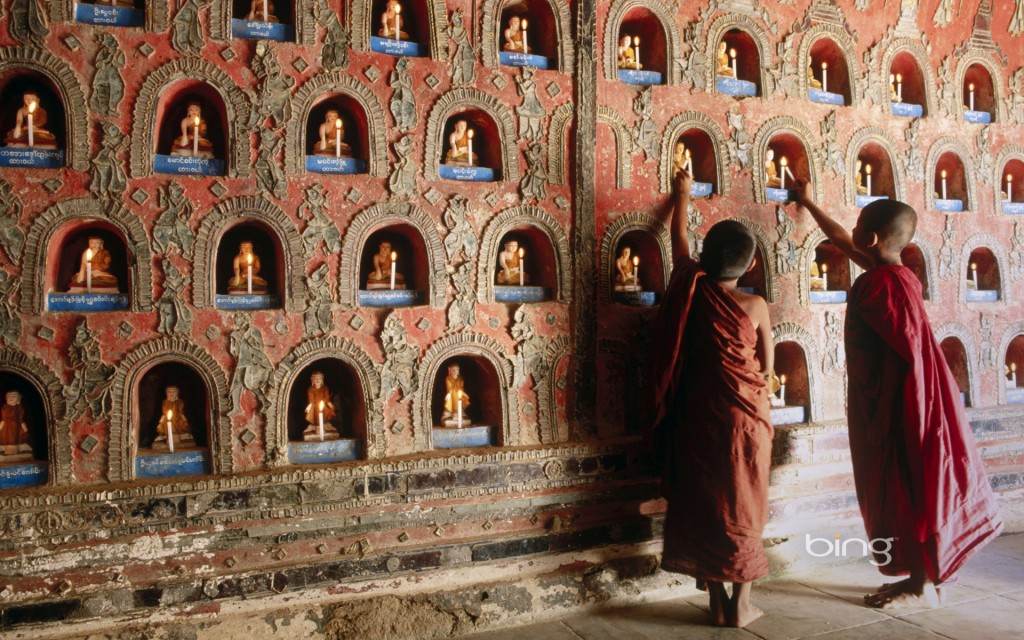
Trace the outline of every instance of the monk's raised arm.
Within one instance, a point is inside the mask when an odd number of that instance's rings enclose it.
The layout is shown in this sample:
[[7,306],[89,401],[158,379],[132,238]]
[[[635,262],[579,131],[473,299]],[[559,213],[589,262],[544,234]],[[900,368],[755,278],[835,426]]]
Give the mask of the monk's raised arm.
[[810,214],[832,244],[837,248],[848,258],[864,269],[871,269],[874,265],[870,257],[857,250],[853,243],[850,233],[839,223],[817,206],[813,201],[811,185],[807,181],[798,180],[795,192],[797,204],[804,207]]
[[671,224],[672,250],[674,265],[691,258],[687,232],[688,212],[690,200],[690,193],[692,178],[687,170],[680,170],[676,175],[674,181],[674,205]]

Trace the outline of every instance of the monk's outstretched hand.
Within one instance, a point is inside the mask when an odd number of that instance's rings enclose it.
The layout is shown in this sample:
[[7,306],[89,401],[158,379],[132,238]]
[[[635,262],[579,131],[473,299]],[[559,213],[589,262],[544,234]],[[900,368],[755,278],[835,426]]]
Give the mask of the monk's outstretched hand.
[[795,201],[798,205],[806,207],[810,204],[813,205],[813,192],[809,181],[802,179],[798,179],[796,183],[796,189],[794,189]]
[[680,169],[676,174],[674,180],[674,191],[677,196],[690,193],[692,181],[692,177],[689,172],[684,169]]

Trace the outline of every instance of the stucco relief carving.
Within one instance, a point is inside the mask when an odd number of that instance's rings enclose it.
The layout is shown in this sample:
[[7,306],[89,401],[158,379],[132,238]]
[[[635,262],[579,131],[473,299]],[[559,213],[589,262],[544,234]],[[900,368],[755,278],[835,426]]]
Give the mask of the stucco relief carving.
[[572,279],[572,262],[569,254],[568,239],[563,228],[557,220],[542,209],[528,205],[521,205],[504,211],[493,218],[485,230],[481,243],[477,275],[478,301],[482,303],[493,302],[494,290],[494,268],[496,264],[501,240],[506,234],[516,229],[527,227],[540,231],[546,238],[553,250],[558,283],[557,300],[561,302],[570,302],[572,297],[571,285]]
[[102,348],[98,338],[98,332],[89,327],[87,319],[83,319],[77,327],[71,343],[68,348],[68,365],[72,372],[72,381],[63,388],[63,395],[66,401],[64,420],[74,421],[84,416],[87,410],[93,422],[99,422],[107,417],[111,409],[112,375],[116,369],[102,360]]
[[90,161],[90,167],[91,181],[89,187],[90,192],[97,198],[113,198],[123,194],[127,187],[127,174],[124,167],[124,162],[121,156],[128,146],[128,141],[115,124],[107,122],[101,125],[102,137],[100,149]]
[[633,109],[638,118],[632,132],[634,146],[643,152],[647,160],[651,159],[658,160],[658,135],[657,126],[653,120],[654,107],[653,102],[653,87],[649,86],[638,93],[633,101]]
[[170,336],[177,335],[187,338],[191,329],[194,317],[192,312],[187,305],[185,292],[190,280],[165,256],[161,262],[161,268],[164,275],[162,293],[154,304],[158,312],[158,322],[157,331],[162,334]]
[[639,230],[647,232],[655,239],[661,253],[663,282],[667,283],[672,272],[672,262],[671,239],[668,228],[660,221],[643,212],[632,212],[618,216],[607,227],[601,241],[600,250],[600,265],[597,277],[600,303],[607,304],[611,303],[611,284],[616,250],[625,234]]
[[[886,131],[877,127],[866,127],[855,132],[848,143],[845,163],[848,168],[856,167],[859,155],[863,147],[869,143],[877,145],[884,150],[891,165],[896,200],[906,201],[905,178],[906,171],[903,161],[903,154],[899,153],[896,143],[890,139]],[[856,201],[856,171],[848,170],[843,174],[847,206],[854,206]]]
[[472,263],[464,262],[455,269],[451,277],[455,293],[447,311],[448,331],[457,331],[467,327],[476,326],[476,306],[477,294],[472,285]]
[[957,119],[961,118],[962,106],[968,102],[964,95],[966,80],[966,72],[972,65],[978,65],[984,68],[991,78],[993,93],[993,107],[992,119],[993,123],[1003,123],[1006,119],[1006,114],[1004,110],[1005,103],[1003,91],[1004,81],[1002,73],[1004,66],[994,61],[990,55],[980,51],[968,51],[956,59],[956,69],[952,87],[955,92],[953,100],[955,105],[960,106],[956,111]]
[[836,124],[837,112],[833,109],[822,121],[820,125],[820,131],[824,147],[823,153],[826,166],[831,170],[835,177],[846,175],[846,164],[842,148],[837,141],[837,135]]
[[282,127],[292,118],[292,90],[296,80],[283,72],[275,50],[268,41],[257,41],[251,64],[251,68],[257,79],[261,82],[248,125],[249,129],[262,128],[268,118],[273,120],[275,130]]
[[1018,221],[1014,226],[1013,236],[1011,240],[1012,248],[1009,257],[1009,273],[1011,278],[1015,281],[1019,281],[1024,280],[1024,223]]
[[521,304],[516,310],[513,316],[513,322],[510,332],[511,338],[516,342],[515,355],[513,362],[513,386],[518,388],[524,386],[531,377],[534,390],[539,389],[549,373],[549,364],[545,358],[547,341],[536,332],[526,306]]
[[731,167],[734,160],[722,129],[715,121],[705,114],[695,111],[688,111],[674,116],[665,128],[661,138],[659,160],[659,172],[661,193],[668,193],[672,191],[673,170],[672,151],[676,143],[684,132],[693,129],[699,130],[706,134],[712,144],[716,159],[716,169],[717,193],[722,196],[727,196],[731,189]]
[[537,386],[538,404],[538,424],[540,431],[540,440],[542,444],[553,444],[562,441],[562,431],[559,424],[557,395],[560,389],[564,389],[567,383],[566,378],[560,378],[558,372],[562,361],[571,357],[571,347],[569,339],[564,336],[548,342],[545,353],[546,367],[548,374],[545,378],[543,387]]
[[597,116],[597,124],[605,124],[610,127],[614,135],[616,151],[616,188],[621,189],[630,189],[632,178],[632,159],[633,149],[632,138],[625,120],[617,111],[607,107],[598,107]]
[[267,395],[270,391],[269,384],[274,368],[267,355],[265,343],[261,330],[256,327],[245,313],[237,312],[232,317],[233,329],[229,336],[229,353],[235,359],[230,383],[231,407],[230,415],[239,415],[242,411],[241,397],[244,391],[248,391],[256,398],[261,408],[267,407]]
[[787,215],[785,207],[776,205],[776,240],[775,244],[776,272],[781,275],[786,275],[798,269],[797,248],[794,238],[795,222]]
[[[317,23],[324,28],[324,38],[320,58],[323,69],[327,71],[334,71],[347,68],[349,64],[349,50],[351,42],[351,35],[346,27],[342,25],[338,12],[331,8],[326,0],[317,0],[313,7],[313,14]],[[309,32],[314,35],[312,28]]]
[[332,289],[329,279],[329,264],[324,262],[305,278],[307,294],[307,306],[303,317],[306,334],[310,336],[328,335],[334,328],[333,317],[333,301]]
[[26,238],[25,233],[19,225],[23,210],[23,204],[6,181],[0,180],[0,245],[11,263],[18,263],[23,250]]
[[666,69],[665,84],[672,86],[680,84],[682,63],[682,37],[673,11],[660,0],[614,0],[605,17],[604,24],[602,63],[605,78],[609,80],[617,80],[617,44],[622,21],[632,8],[640,7],[649,11],[656,17],[664,32]]
[[[391,312],[384,321],[380,336],[384,357],[380,375],[380,404],[385,404],[397,392],[401,392],[403,400],[409,400],[419,387],[418,373],[420,349],[409,341],[408,332],[401,318],[400,312],[396,310]],[[429,430],[431,424],[430,419],[422,425]]]
[[12,0],[8,17],[8,29],[11,37],[21,43],[33,45],[39,47],[44,47],[46,38],[50,32],[47,26],[47,19],[42,0]]
[[920,133],[921,118],[913,118],[904,133],[904,139],[907,144],[906,164],[907,178],[919,181],[924,181],[924,162],[920,147]]
[[95,70],[91,87],[90,106],[93,110],[101,114],[112,117],[117,115],[119,103],[124,99],[125,86],[121,71],[126,61],[125,55],[114,36],[108,32],[96,35],[97,52],[94,64]]
[[520,177],[520,172],[515,123],[510,109],[498,99],[474,88],[455,88],[441,95],[432,108],[427,122],[423,166],[423,175],[426,180],[438,180],[438,167],[444,147],[443,137],[445,125],[450,117],[469,109],[478,109],[486,113],[493,121],[497,128],[502,160],[501,179],[505,181],[517,181]]
[[956,232],[952,215],[947,215],[942,237],[943,241],[939,254],[939,275],[944,280],[949,280],[957,273],[956,258]]
[[[211,4],[211,28],[216,30],[216,25],[221,25],[226,17],[230,21],[230,12],[225,9],[226,2],[212,2],[200,0],[183,0],[172,20],[171,29],[171,44],[177,52],[186,55],[197,55],[201,50],[205,42],[202,32],[200,17],[201,11],[205,5]],[[221,33],[215,33],[214,37],[224,38]],[[221,26],[220,29],[229,28],[230,22],[227,27]]]
[[330,207],[330,197],[321,184],[315,183],[305,189],[302,203],[299,208],[298,217],[307,222],[301,236],[303,244],[304,256],[307,262],[313,259],[319,249],[324,257],[339,253],[341,249],[341,235],[335,222],[328,214]]
[[416,194],[416,180],[417,168],[413,156],[416,138],[412,133],[396,140],[393,147],[396,158],[388,179],[388,188],[391,194],[400,198],[407,198]]
[[186,197],[184,188],[180,182],[173,181],[158,190],[158,204],[163,210],[153,227],[153,241],[158,252],[166,254],[174,248],[184,257],[190,260],[194,254],[195,233],[192,229],[190,223],[194,208],[193,203]]

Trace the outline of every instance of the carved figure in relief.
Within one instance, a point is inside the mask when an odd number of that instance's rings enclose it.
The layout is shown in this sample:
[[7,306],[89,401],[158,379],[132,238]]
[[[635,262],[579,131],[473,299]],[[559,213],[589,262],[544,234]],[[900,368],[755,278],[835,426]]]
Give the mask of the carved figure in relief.
[[261,270],[261,260],[254,252],[252,241],[241,241],[239,251],[233,260],[232,265],[234,276],[229,280],[228,293],[234,295],[248,295],[250,272],[252,285],[251,294],[256,295],[267,294],[268,281],[258,275]]
[[842,347],[842,342],[841,338],[842,332],[843,322],[839,314],[832,312],[827,312],[825,319],[825,332],[826,336],[825,347],[825,365],[828,370],[837,371],[841,371],[844,367],[845,351]]
[[724,40],[719,43],[716,57],[717,67],[717,75],[723,77],[735,78],[735,74],[730,64],[730,60],[728,52],[728,43]]
[[944,27],[950,24],[955,16],[954,0],[939,0],[933,19],[935,27]]
[[206,138],[207,132],[207,122],[202,116],[201,106],[196,102],[190,102],[187,107],[186,115],[180,122],[181,135],[175,137],[170,155],[175,156],[204,158],[208,159],[214,157],[212,143]]
[[795,227],[794,223],[788,216],[782,206],[776,206],[776,231],[778,239],[776,243],[776,251],[777,271],[784,276],[797,268],[796,245],[792,238]]
[[474,137],[474,131],[468,128],[468,121],[459,119],[456,123],[453,130],[449,137],[449,149],[446,156],[446,163],[457,165],[478,165],[478,153],[470,151],[471,141]]
[[0,181],[0,230],[0,244],[13,263],[21,256],[26,237],[18,224],[23,211],[23,205],[14,193],[8,182]]
[[81,254],[79,270],[73,277],[68,289],[69,293],[80,293],[109,294],[119,292],[117,278],[109,271],[112,261],[111,254],[104,246],[104,242],[100,237],[88,237],[88,246]]
[[299,217],[303,218],[302,211],[306,210],[309,214],[308,222],[301,235],[307,260],[312,258],[316,248],[322,244],[325,255],[329,253],[337,253],[341,250],[340,234],[336,225],[326,212],[328,205],[328,199],[323,186],[319,184],[313,184],[305,190],[303,203],[300,209]]
[[939,254],[939,274],[942,279],[947,280],[953,277],[956,272],[954,266],[956,255],[956,236],[952,218],[951,216],[946,216],[946,224],[942,234],[943,242]]
[[419,356],[419,349],[408,341],[408,334],[399,316],[394,312],[386,318],[381,336],[381,340],[385,356],[385,362],[381,372],[381,397],[385,402],[396,391],[401,391],[403,397],[408,398],[417,390],[418,386],[416,376],[417,364]]
[[392,249],[391,242],[381,242],[378,246],[378,251],[373,257],[373,271],[367,276],[367,290],[391,289],[392,273],[393,265],[396,270],[394,274],[394,289],[406,289],[404,276],[397,272],[397,255]]
[[319,0],[314,7],[316,19],[325,29],[324,43],[321,52],[321,63],[323,68],[328,71],[342,69],[348,66],[349,62],[348,52],[350,43],[350,34],[341,23],[338,13],[331,8],[325,0]]
[[90,105],[92,109],[108,116],[113,116],[117,115],[118,106],[124,97],[125,85],[120,69],[125,65],[125,56],[113,35],[109,33],[102,33],[96,37],[98,48],[95,63],[95,71],[90,98]]
[[165,209],[156,222],[153,229],[154,242],[159,250],[163,253],[169,252],[172,246],[177,247],[182,255],[189,260],[192,256],[195,238],[195,234],[189,226],[189,222],[195,206],[186,198],[184,188],[180,182],[173,181],[158,191],[158,204]]
[[[17,148],[52,149],[57,149],[57,143],[55,135],[45,128],[47,121],[47,112],[39,103],[38,94],[30,91],[23,94],[23,105],[16,111],[14,128],[8,132],[4,142],[7,147]],[[31,145],[29,139],[30,133],[29,129],[30,121],[32,138]]]
[[[388,0],[380,21],[381,27],[377,34],[382,38],[408,40],[410,36],[404,30],[404,19],[401,15],[403,9],[397,0]],[[396,38],[397,33],[401,38]]]
[[291,99],[295,80],[283,72],[275,51],[267,41],[258,41],[252,63],[252,71],[262,82],[259,96],[249,122],[249,127],[261,126],[268,116],[274,119],[275,128],[279,128],[291,119],[292,114]]
[[[319,426],[322,418],[326,438],[335,439],[340,435],[335,426],[330,422],[336,417],[336,408],[331,398],[331,391],[325,384],[324,374],[320,371],[314,371],[310,377],[310,382],[306,393],[307,403],[304,409],[304,416],[307,426],[303,434],[303,439],[309,441],[319,439]],[[332,432],[327,432],[328,426]]]
[[503,32],[505,41],[503,47],[503,51],[522,53],[529,53],[534,49],[527,44],[524,50],[523,39],[523,34],[525,28],[519,16],[513,16],[509,19],[508,26]]
[[6,270],[0,269],[0,335],[13,349],[22,335],[22,325],[21,318],[12,301],[12,297],[15,291],[20,287],[21,277],[11,277]]
[[339,148],[341,157],[351,157],[351,146],[345,142],[345,134],[344,123],[336,109],[330,109],[326,112],[324,122],[320,124],[318,129],[319,137],[319,142],[314,144],[314,155],[333,156],[337,155]]
[[110,389],[114,368],[101,361],[101,346],[96,333],[89,328],[85,319],[77,327],[74,338],[68,349],[68,360],[74,372],[72,382],[64,389],[64,395],[67,401],[65,418],[72,419],[81,416],[87,407],[90,411],[91,415],[95,420],[105,416],[109,410],[111,398]]
[[259,128],[260,146],[260,152],[254,165],[254,172],[261,186],[278,198],[284,198],[287,194],[287,182],[283,170],[277,160],[278,155],[284,139],[276,135],[275,131],[267,127]]
[[658,129],[653,119],[654,108],[653,103],[653,87],[647,87],[636,95],[633,102],[633,110],[639,117],[633,131],[633,139],[637,146],[643,150],[646,158],[657,158],[659,152]]
[[632,47],[632,38],[628,35],[623,35],[617,48],[617,64],[619,69],[634,70],[640,70],[644,66],[636,60],[634,49]]
[[412,155],[416,141],[412,135],[407,135],[394,143],[394,150],[397,157],[388,180],[388,186],[391,193],[397,196],[413,196],[416,191],[416,179],[417,165],[413,163]]
[[752,146],[752,140],[750,135],[745,129],[744,116],[739,107],[739,105],[734,103],[730,108],[727,118],[730,127],[732,131],[728,144],[732,155],[739,160],[742,167],[749,167],[750,159],[750,150]]
[[545,157],[544,146],[540,143],[534,143],[528,147],[526,152],[527,168],[520,182],[520,191],[524,201],[543,200],[547,194],[546,188],[548,181],[547,173],[544,165]]
[[507,240],[504,244],[504,248],[499,254],[499,269],[497,275],[497,284],[502,285],[519,285],[521,277],[524,285],[530,282],[529,274],[525,273],[520,273],[522,267],[521,262],[522,257],[520,248],[517,240]]
[[305,332],[310,335],[329,334],[333,326],[333,315],[331,291],[328,280],[329,266],[325,261],[306,278],[308,302],[304,315]]
[[1024,280],[1024,223],[1019,222],[1015,224],[1012,239],[1012,247],[1009,256],[1010,267],[1009,271],[1012,279],[1016,281]]
[[453,85],[459,86],[473,83],[477,77],[475,68],[476,54],[469,37],[469,31],[465,28],[463,13],[461,9],[453,12],[451,16],[451,23],[448,29],[449,45],[449,74]]
[[1016,37],[1024,34],[1024,0],[1015,0],[1015,10],[1008,26],[1008,31],[1010,35]]
[[625,245],[620,248],[619,254],[615,261],[614,291],[641,291],[641,285],[638,276],[638,272],[632,256],[632,250],[630,246]]
[[[465,379],[461,376],[460,365],[451,363],[447,368],[447,375],[445,381],[445,387],[446,393],[443,404],[442,423],[446,426],[467,426],[472,423],[467,413],[471,403],[469,394],[465,391]],[[462,423],[458,424],[459,404],[461,403]]]
[[822,122],[820,126],[820,130],[825,148],[825,156],[829,166],[834,174],[838,176],[845,174],[845,163],[844,152],[842,148],[837,142],[836,120],[837,116],[836,110],[833,109]]
[[234,319],[235,329],[231,334],[229,342],[229,353],[234,357],[236,362],[230,385],[234,410],[234,414],[241,410],[240,399],[243,388],[253,392],[261,403],[265,401],[265,390],[273,368],[265,352],[265,345],[262,334],[243,314],[235,314]]
[[10,7],[10,15],[8,19],[8,27],[11,37],[23,43],[30,43],[42,46],[49,31],[46,26],[46,19],[43,7],[40,4],[40,0],[12,0]]
[[271,23],[277,23],[279,21],[276,15],[276,9],[273,0],[251,0],[249,10],[245,17],[245,20],[252,21],[259,21]]
[[534,67],[522,67],[520,76],[515,78],[518,93],[523,99],[523,103],[516,109],[519,120],[519,137],[532,141],[540,141],[546,133],[542,126],[542,120],[547,114],[537,95],[537,86],[534,78],[535,72]]
[[478,242],[473,228],[469,220],[471,213],[469,199],[465,196],[456,194],[451,199],[443,215],[444,223],[448,230],[443,242],[446,252],[447,259],[450,264],[455,263],[461,254],[468,259],[476,256],[478,248]]
[[453,300],[448,310],[448,328],[453,331],[468,326],[474,326],[476,322],[475,306],[477,297],[472,285],[472,268],[470,263],[466,262],[459,266],[451,277],[455,292]]
[[782,185],[774,159],[774,149],[768,148],[765,155],[764,169],[765,177],[765,183],[768,188],[778,188]]
[[986,368],[995,365],[996,361],[996,355],[995,348],[992,342],[993,325],[990,319],[983,314],[979,314],[979,362],[982,368]]
[[173,20],[172,35],[172,45],[177,52],[185,54],[196,54],[202,49],[204,43],[200,27],[200,12],[201,6],[199,0],[185,0],[178,11]]
[[532,376],[534,383],[534,388],[540,388],[542,380],[546,379],[550,368],[545,357],[548,342],[537,333],[525,306],[521,304],[513,314],[513,324],[509,334],[517,344],[514,365],[513,386],[518,387],[526,384],[528,378]]
[[415,95],[412,88],[412,79],[408,71],[409,59],[401,58],[396,62],[395,69],[390,78],[390,86],[393,92],[389,107],[397,128],[402,131],[407,131],[415,127],[416,119],[416,108]]
[[164,257],[162,261],[162,268],[164,275],[163,290],[159,298],[155,303],[158,313],[158,326],[157,331],[165,335],[182,334],[188,334],[193,322],[193,315],[185,302],[185,291],[187,284],[187,279],[181,272],[168,258]]
[[194,445],[194,438],[189,424],[185,414],[185,404],[180,395],[180,388],[172,385],[165,388],[165,397],[161,404],[161,412],[156,428],[157,435],[151,448],[155,450],[165,450],[169,449],[168,437],[174,438],[174,448],[183,447],[189,447]]
[[127,188],[127,173],[118,155],[127,148],[129,140],[111,123],[104,123],[102,129],[104,133],[103,140],[100,150],[91,161],[91,167],[92,179],[90,185],[90,191],[99,196],[105,196],[109,193],[118,194],[123,193]]
[[0,409],[0,462],[29,457],[23,454],[32,454],[29,425],[31,419],[22,403],[22,396],[20,392],[15,390],[10,390],[5,393],[5,403]]

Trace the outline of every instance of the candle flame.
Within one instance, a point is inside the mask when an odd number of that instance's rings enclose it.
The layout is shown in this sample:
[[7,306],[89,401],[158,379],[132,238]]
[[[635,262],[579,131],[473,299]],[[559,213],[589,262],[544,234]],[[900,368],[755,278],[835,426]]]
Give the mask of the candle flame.
[[249,253],[248,255],[247,253],[247,263],[250,265],[252,265],[253,261],[253,254]]
[[1010,367],[1011,371],[1012,372],[1016,372],[1016,363],[1011,363]]
[[828,63],[826,62],[822,62],[821,64],[821,68],[824,70],[826,70],[828,66]]
[[37,101],[30,101],[29,106],[28,104],[29,114],[34,113],[38,105]]
[[336,129],[340,129],[342,125],[342,121],[340,118],[336,118],[335,123],[335,127]]
[[1008,174],[1006,177],[1007,182],[1012,182],[1013,180],[1013,178],[1012,174]]
[[869,164],[865,164],[865,170],[866,174],[870,175],[872,171],[871,165]]
[[458,390],[457,391],[457,400],[461,402],[463,395],[463,393],[461,389],[460,389]]
[[633,39],[634,46],[638,46],[640,42],[640,40],[638,36],[635,36]]
[[896,81],[901,83],[902,81],[902,75],[898,73],[897,75],[896,73]]
[[689,149],[686,149],[685,152],[685,156],[686,158],[690,158],[691,157],[691,153]]
[[325,403],[322,399],[319,403],[319,411],[322,413],[325,407]]
[[821,273],[823,274],[827,273],[828,269],[828,267],[827,263],[822,263],[820,269]]
[[947,176],[947,171],[943,169],[941,172],[941,176],[944,180]]
[[891,83],[895,82],[895,78],[894,74],[890,73],[889,76],[889,82]]
[[402,9],[401,5],[398,3],[396,3],[394,9],[394,13],[399,14],[401,13]]
[[474,137],[475,133],[473,129],[468,129],[466,133],[467,137],[471,139]]
[[782,156],[780,159],[780,164],[785,167],[786,166],[788,165],[788,162],[785,156]]
[[93,257],[93,253],[91,249],[87,249],[86,252],[86,261],[90,263]]
[[519,257],[522,258],[524,257],[525,252],[523,248],[519,248],[518,253]]
[[173,411],[172,410],[168,410],[167,413],[167,418],[168,422],[172,421],[173,413]]
[[200,118],[199,116],[195,116],[194,119],[194,126],[197,127],[200,125]]
[[633,261],[634,266],[637,267],[639,263],[639,258],[638,256],[634,256]]
[[969,86],[969,91],[974,91],[975,86],[973,83],[969,83],[968,88]]
[[730,48],[729,53],[730,57],[734,59],[737,57],[737,52],[735,48]]
[[397,253],[396,251],[392,251],[390,255],[390,258],[392,262],[396,261],[397,257]]
[[972,271],[976,270],[977,268],[977,267],[976,263],[971,263],[970,268],[971,266]]
[[527,19],[523,18],[521,22],[521,29],[524,31],[528,30],[527,29],[527,23],[528,25]]
[[786,376],[785,374],[781,374],[779,380],[780,378],[780,384],[784,385],[786,382]]

